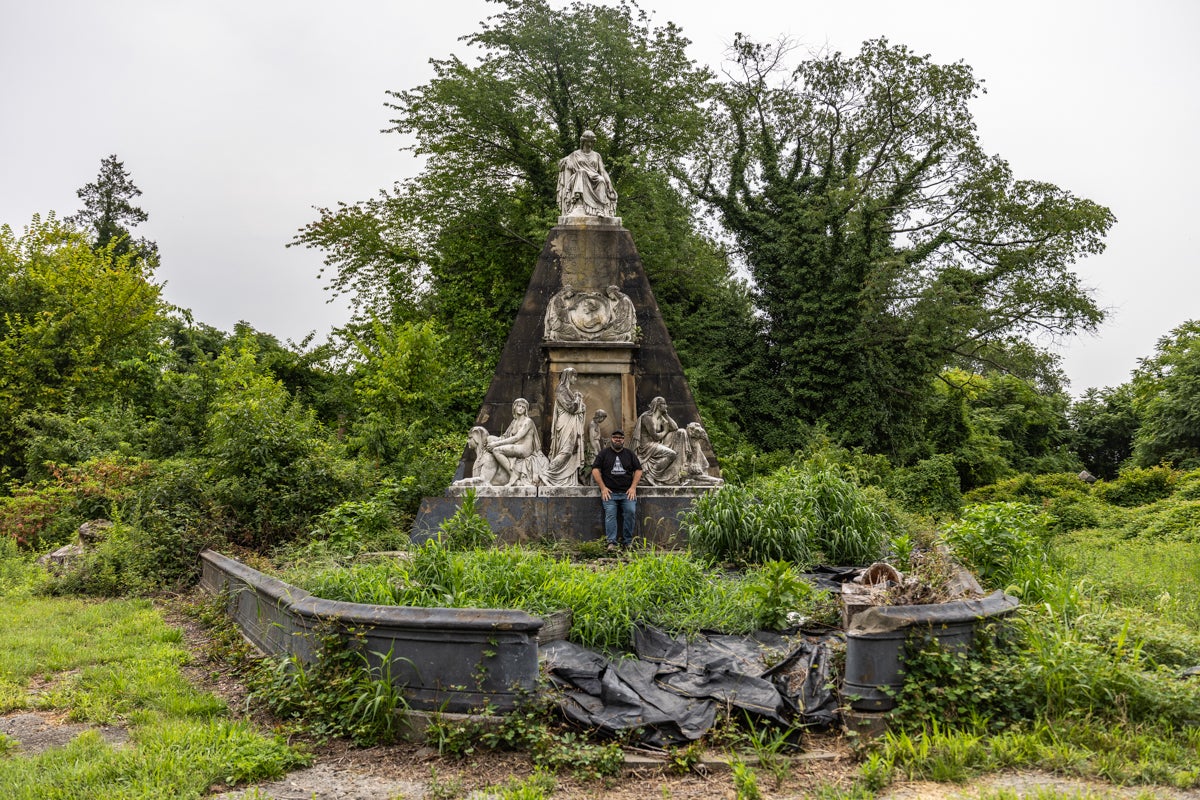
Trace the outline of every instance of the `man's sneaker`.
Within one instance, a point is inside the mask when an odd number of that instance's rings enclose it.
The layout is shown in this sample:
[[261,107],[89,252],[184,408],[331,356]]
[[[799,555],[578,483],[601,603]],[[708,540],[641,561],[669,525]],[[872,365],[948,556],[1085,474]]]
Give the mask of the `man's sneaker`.
[[617,544],[612,543],[608,543],[606,548],[607,552],[612,553],[620,552]]

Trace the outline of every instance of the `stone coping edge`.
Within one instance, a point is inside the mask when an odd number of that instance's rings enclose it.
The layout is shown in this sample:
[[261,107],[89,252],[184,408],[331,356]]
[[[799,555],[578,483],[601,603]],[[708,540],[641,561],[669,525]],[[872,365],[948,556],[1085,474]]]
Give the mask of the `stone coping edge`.
[[522,611],[507,609],[464,609],[369,605],[320,599],[301,589],[269,576],[221,553],[206,549],[199,556],[218,570],[238,579],[296,615],[315,622],[336,620],[355,625],[380,626],[397,629],[414,628],[435,628],[454,631],[511,631],[536,635],[543,625],[543,620]]
[[538,635],[544,620],[522,611],[506,609],[430,608],[369,605],[321,599],[213,550],[201,552],[201,588],[225,599],[225,608],[246,639],[265,655],[289,655],[310,664],[318,658],[324,635],[334,635],[362,655],[368,667],[382,670],[404,696],[410,709],[467,713],[486,707],[505,712],[514,710],[522,700],[538,690]]
[[[445,490],[444,497],[461,498],[469,491],[473,491],[477,497],[510,497],[559,499],[568,498],[580,498],[594,500],[599,508],[600,499],[598,486],[570,486],[566,487],[546,486],[517,486],[511,487],[480,485],[452,485]],[[637,488],[637,499],[683,498],[694,499],[720,489],[720,485],[670,486],[652,486],[642,485]]]
[[898,606],[875,606],[855,615],[846,636],[867,636],[892,632],[911,627],[926,625],[952,625],[978,621],[982,619],[1005,616],[1016,610],[1020,600],[999,590],[981,599],[961,600],[938,604]]

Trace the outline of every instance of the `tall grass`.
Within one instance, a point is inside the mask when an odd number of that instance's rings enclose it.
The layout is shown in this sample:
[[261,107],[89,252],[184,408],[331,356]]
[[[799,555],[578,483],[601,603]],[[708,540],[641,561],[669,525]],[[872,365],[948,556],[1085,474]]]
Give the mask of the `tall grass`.
[[743,487],[729,485],[699,499],[684,518],[689,544],[698,552],[717,560],[754,564],[783,560],[806,568],[819,560],[835,564],[866,564],[881,558],[891,519],[884,496],[856,484],[839,466],[812,460],[798,467],[785,467],[765,477],[758,478]]
[[[518,547],[453,551],[432,540],[416,550],[411,561],[393,561],[349,568],[285,573],[284,577],[318,596],[334,600],[420,606],[448,605],[482,608],[519,608],[538,615],[569,608],[575,613],[570,639],[584,645],[612,651],[628,649],[636,624],[653,624],[675,632],[690,633],[705,628],[741,633],[778,623],[789,610],[811,615],[824,596],[802,583],[790,565],[773,565],[739,574],[718,573],[687,552],[649,551],[611,565],[597,566],[556,559],[542,551]],[[784,586],[788,591],[769,591],[770,586]]]

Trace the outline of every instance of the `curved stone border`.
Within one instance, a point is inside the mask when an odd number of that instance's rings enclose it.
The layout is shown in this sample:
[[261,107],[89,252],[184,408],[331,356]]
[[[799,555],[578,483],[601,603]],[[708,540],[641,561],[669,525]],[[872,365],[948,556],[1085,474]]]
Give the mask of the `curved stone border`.
[[322,635],[334,634],[363,652],[372,668],[381,670],[401,689],[411,708],[466,713],[489,706],[501,711],[513,710],[521,699],[535,691],[538,677],[537,634],[544,621],[516,610],[425,608],[368,605],[318,599],[305,591],[264,574],[213,550],[203,550],[201,585],[208,592],[226,597],[226,607],[249,641],[267,655],[292,655],[310,664],[316,657]]
[[963,600],[931,605],[889,606],[873,607],[854,616],[846,635],[846,664],[842,690],[854,711],[885,711],[895,706],[894,695],[903,683],[903,657],[905,645],[910,636],[923,636],[937,640],[945,650],[963,652],[970,651],[977,623],[990,618],[1001,618],[1014,612],[1019,605],[1018,599],[998,591],[980,599]]

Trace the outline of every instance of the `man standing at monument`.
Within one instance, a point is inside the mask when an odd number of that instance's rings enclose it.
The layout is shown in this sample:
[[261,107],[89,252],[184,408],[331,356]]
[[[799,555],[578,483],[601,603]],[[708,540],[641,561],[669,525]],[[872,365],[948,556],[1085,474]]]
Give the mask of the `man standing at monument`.
[[592,466],[592,477],[600,488],[607,546],[611,552],[618,548],[617,527],[617,507],[621,507],[622,521],[622,537],[621,546],[631,546],[636,518],[636,488],[642,477],[642,465],[633,451],[624,448],[624,433],[620,430],[614,430],[610,437],[610,444],[597,455]]

